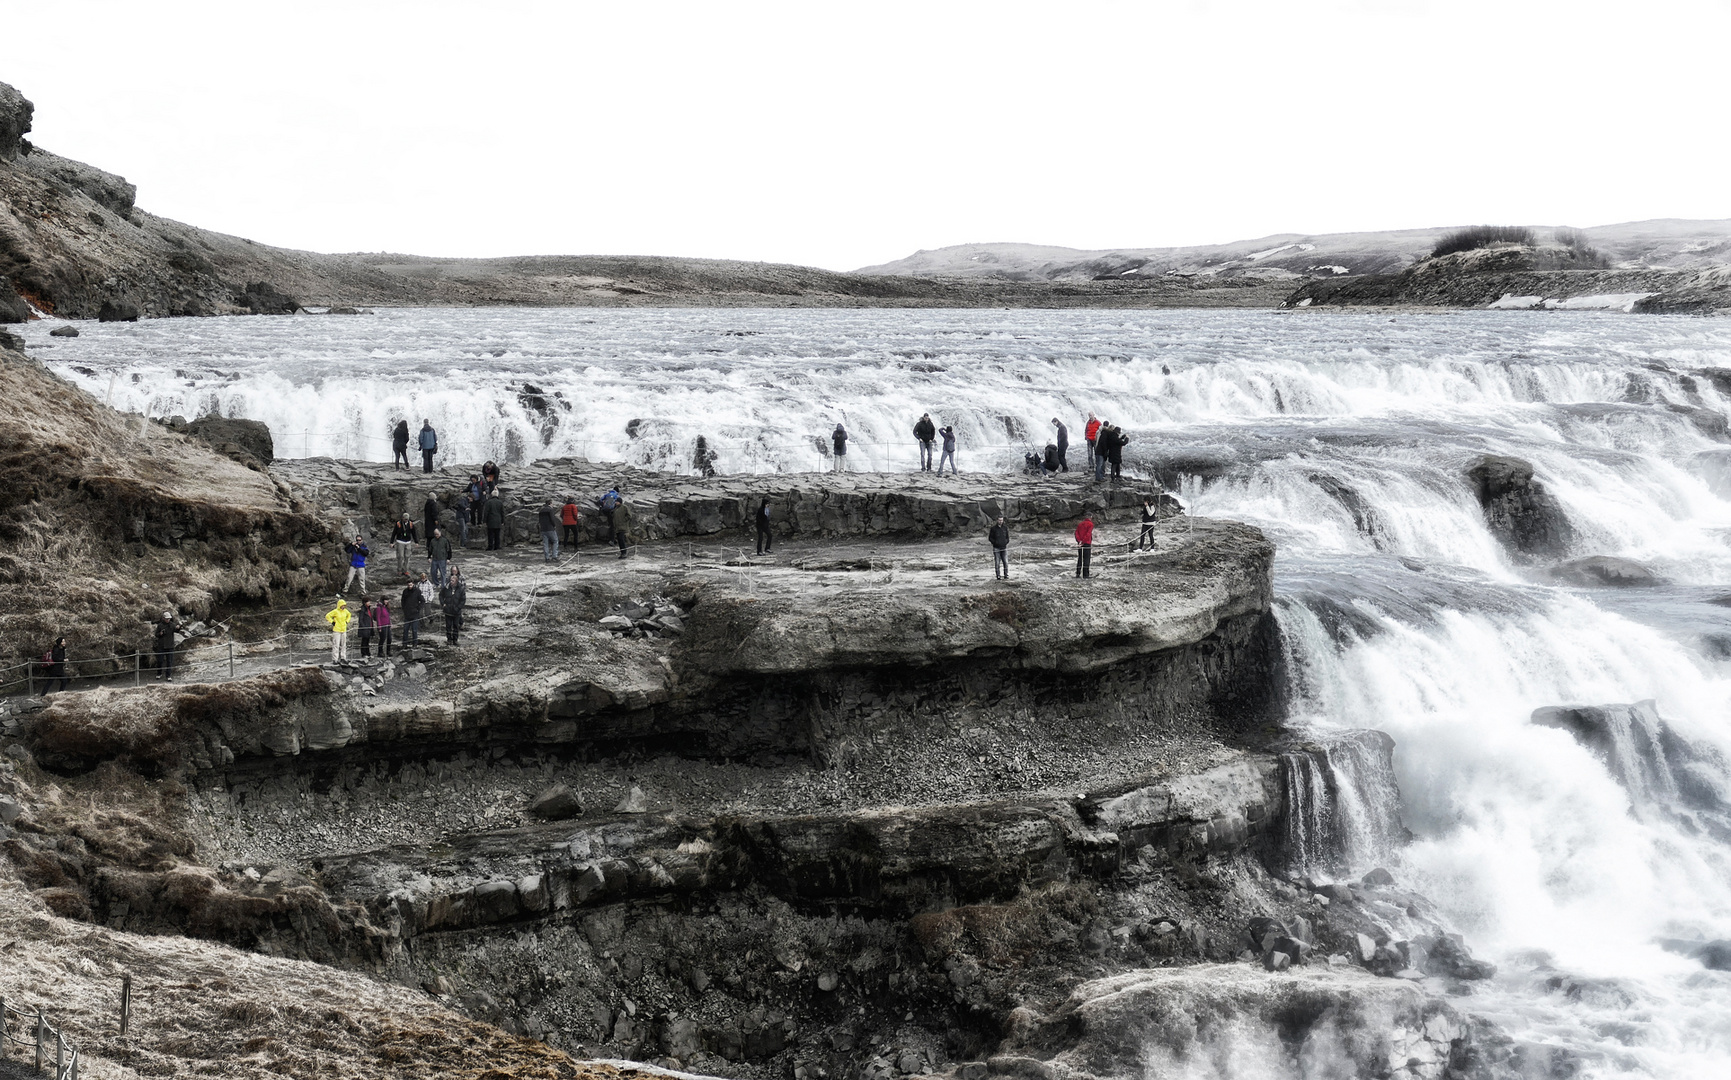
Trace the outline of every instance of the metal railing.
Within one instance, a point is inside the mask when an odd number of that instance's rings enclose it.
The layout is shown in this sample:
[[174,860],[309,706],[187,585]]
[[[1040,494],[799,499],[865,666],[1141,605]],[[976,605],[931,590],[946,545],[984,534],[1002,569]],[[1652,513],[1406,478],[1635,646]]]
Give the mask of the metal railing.
[[[42,1008],[38,1007],[34,1013],[14,1008],[0,996],[0,1061],[9,1059],[13,1045],[34,1048],[34,1067],[39,1072],[43,1071],[50,1048],[53,1056],[50,1075],[56,1080],[78,1080],[80,1069],[80,1051],[66,1036],[64,1030],[49,1023]],[[13,1024],[13,1018],[23,1021],[23,1025]],[[21,1037],[14,1029],[28,1032]]]

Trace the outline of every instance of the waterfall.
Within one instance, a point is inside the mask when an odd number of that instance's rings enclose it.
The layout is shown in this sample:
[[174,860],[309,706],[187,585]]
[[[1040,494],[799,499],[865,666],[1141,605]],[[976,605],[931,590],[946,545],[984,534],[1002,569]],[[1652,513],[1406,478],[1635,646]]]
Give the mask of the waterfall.
[[1313,875],[1345,875],[1385,860],[1408,837],[1399,817],[1400,794],[1393,767],[1394,740],[1381,731],[1359,730],[1309,742],[1279,753],[1284,815],[1283,850],[1289,872]]

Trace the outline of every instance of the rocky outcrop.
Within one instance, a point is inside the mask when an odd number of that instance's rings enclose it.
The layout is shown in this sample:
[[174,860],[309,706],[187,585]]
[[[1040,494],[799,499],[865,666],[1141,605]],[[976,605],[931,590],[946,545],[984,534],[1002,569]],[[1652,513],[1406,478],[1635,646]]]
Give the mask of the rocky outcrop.
[[171,419],[168,426],[197,438],[225,456],[253,468],[262,470],[274,461],[274,445],[272,435],[267,425],[257,421],[240,418],[228,418],[210,415],[177,426]]
[[82,193],[101,208],[135,225],[141,222],[134,220],[136,187],[121,176],[38,149],[33,149],[20,160],[21,168],[55,185]]
[[1531,463],[1512,457],[1486,455],[1470,466],[1466,473],[1493,535],[1518,559],[1534,560],[1559,557],[1566,552],[1574,536],[1574,531],[1559,503],[1534,476]]
[[26,146],[23,136],[32,129],[34,105],[12,86],[0,82],[0,162],[15,161]]
[[1647,567],[1636,561],[1612,556],[1593,556],[1566,562],[1550,568],[1547,572],[1553,579],[1564,583],[1581,586],[1643,587],[1660,584],[1661,580]]

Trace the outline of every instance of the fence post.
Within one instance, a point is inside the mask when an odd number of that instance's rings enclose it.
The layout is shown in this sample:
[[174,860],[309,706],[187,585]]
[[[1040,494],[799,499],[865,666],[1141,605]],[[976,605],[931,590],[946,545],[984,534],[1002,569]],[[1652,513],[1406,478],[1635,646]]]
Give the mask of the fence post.
[[7,1020],[6,1005],[4,997],[0,995],[0,1060],[4,1059],[8,1054],[10,1043]]
[[234,645],[231,641],[228,645],[228,658],[229,676],[232,680],[235,676],[235,668]]
[[129,1028],[132,988],[132,978],[129,973],[122,976],[120,1024],[120,1034],[125,1035]]
[[41,1071],[43,1062],[45,1031],[46,1026],[43,1011],[40,1006],[37,1011],[36,1022],[35,1049],[35,1068],[37,1072]]
[[55,1030],[55,1065],[54,1072],[55,1080],[63,1080],[64,1069],[65,1043],[62,1031]]
[[135,688],[142,686],[142,655],[140,651],[135,650],[135,661],[134,665],[135,679]]
[[30,697],[35,695],[34,686],[34,671],[37,662],[33,661],[29,661],[26,665],[27,677],[27,693]]

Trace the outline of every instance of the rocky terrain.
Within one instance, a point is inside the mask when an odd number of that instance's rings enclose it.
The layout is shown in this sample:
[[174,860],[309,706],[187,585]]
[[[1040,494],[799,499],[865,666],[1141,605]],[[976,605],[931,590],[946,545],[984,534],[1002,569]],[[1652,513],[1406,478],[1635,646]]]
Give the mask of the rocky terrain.
[[[1531,1055],[1452,1003],[1491,971],[1386,871],[1341,881],[1330,784],[1392,784],[1390,739],[1362,732],[1335,746],[1295,741],[1280,728],[1280,651],[1269,609],[1273,548],[1254,528],[1162,510],[1151,549],[1129,550],[1144,489],[1077,478],[789,475],[698,480],[559,460],[506,471],[507,546],[488,553],[474,534],[456,558],[470,585],[460,646],[429,626],[419,647],[332,665],[317,596],[341,585],[338,537],[366,533],[384,550],[384,522],[435,497],[443,526],[462,533],[450,503],[472,465],[423,474],[328,458],[268,464],[245,426],[188,434],[149,424],[120,460],[70,457],[79,480],[21,491],[13,512],[43,522],[40,532],[3,537],[8,574],[30,575],[40,536],[88,516],[91,542],[116,545],[114,620],[137,619],[160,603],[212,620],[244,660],[234,677],[170,685],[94,679],[48,698],[7,697],[0,711],[0,931],[28,961],[0,971],[0,993],[57,1008],[91,1055],[89,1075],[197,1074],[247,1027],[239,1070],[313,1076],[340,1058],[355,1076],[411,1067],[433,1075],[570,1076],[619,1058],[736,1077],[1123,1076],[1225,1053],[1242,1022],[1279,1034],[1264,1050],[1283,1062],[1328,1054],[1362,1076],[1515,1076]],[[35,406],[6,441],[32,467],[120,437],[130,421],[64,387],[30,383]],[[631,511],[631,548],[622,560],[591,509],[577,550],[543,560],[531,516],[542,498],[620,485]],[[150,991],[133,1037],[106,1027],[121,972]],[[56,619],[52,596],[18,587],[8,608],[26,640]],[[1093,578],[1076,578],[1069,530],[1085,510],[1101,523]],[[983,529],[1001,514],[1013,528],[1010,580],[993,580]],[[773,554],[753,554],[748,514],[767,497],[777,533]],[[256,566],[271,591],[250,593],[214,576],[214,566]],[[127,500],[119,522],[78,502],[88,490]],[[403,584],[383,557],[370,585],[393,598]],[[116,648],[72,625],[74,656]],[[15,354],[4,359],[15,381],[50,378]],[[1495,472],[1491,501],[1519,488],[1514,466]],[[1387,798],[1380,833],[1400,831]]]

